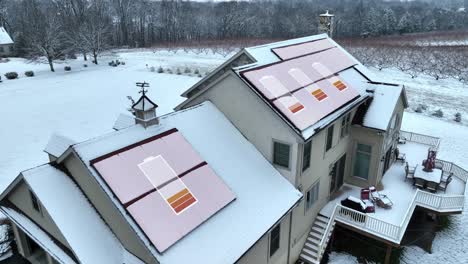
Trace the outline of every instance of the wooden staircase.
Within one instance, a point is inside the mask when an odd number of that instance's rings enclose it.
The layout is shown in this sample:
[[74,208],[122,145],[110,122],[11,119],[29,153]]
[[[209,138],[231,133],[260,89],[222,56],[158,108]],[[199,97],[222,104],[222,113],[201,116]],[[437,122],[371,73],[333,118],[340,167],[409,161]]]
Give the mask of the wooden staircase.
[[328,243],[334,228],[334,221],[331,225],[330,233],[329,231],[327,237],[323,240],[325,244],[321,246],[320,244],[330,220],[328,217],[319,214],[316,218],[315,221],[307,238],[304,246],[300,255],[300,259],[303,263],[314,264],[319,264],[323,255],[323,251],[321,252],[320,248],[325,248]]

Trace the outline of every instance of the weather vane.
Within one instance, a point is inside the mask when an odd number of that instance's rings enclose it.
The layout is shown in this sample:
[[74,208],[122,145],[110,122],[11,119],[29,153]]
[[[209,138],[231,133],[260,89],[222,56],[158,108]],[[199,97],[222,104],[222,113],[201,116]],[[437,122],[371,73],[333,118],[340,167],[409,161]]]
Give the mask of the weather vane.
[[145,88],[149,87],[149,83],[146,83],[145,81],[143,82],[138,82],[137,81],[136,86],[141,88],[142,89],[138,92],[140,93],[144,96],[146,92],[148,92],[147,88],[146,90]]

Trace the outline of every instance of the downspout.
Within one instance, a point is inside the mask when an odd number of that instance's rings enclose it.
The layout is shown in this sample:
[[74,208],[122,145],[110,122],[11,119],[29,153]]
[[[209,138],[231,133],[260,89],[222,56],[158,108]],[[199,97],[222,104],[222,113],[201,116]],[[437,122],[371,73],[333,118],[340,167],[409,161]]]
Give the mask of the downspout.
[[291,247],[292,231],[292,225],[293,215],[293,211],[290,212],[290,217],[289,222],[290,220],[289,227],[289,235],[288,246],[287,259],[287,263],[290,263],[290,255]]

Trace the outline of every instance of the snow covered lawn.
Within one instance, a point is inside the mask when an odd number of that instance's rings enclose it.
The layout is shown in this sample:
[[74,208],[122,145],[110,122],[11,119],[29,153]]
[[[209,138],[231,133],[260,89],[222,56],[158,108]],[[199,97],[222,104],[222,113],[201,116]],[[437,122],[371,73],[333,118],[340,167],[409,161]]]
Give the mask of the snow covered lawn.
[[454,123],[455,114],[459,112],[462,117],[462,123],[468,126],[468,85],[464,85],[460,82],[454,79],[446,79],[436,80],[432,77],[425,75],[421,75],[413,79],[408,75],[397,69],[385,69],[381,71],[373,69],[374,74],[379,77],[390,82],[404,84],[410,105],[409,112],[415,112],[419,105],[423,105],[428,106],[426,110],[423,109],[422,115],[430,116],[439,109],[441,109],[444,115],[441,119],[443,119]]
[[[96,66],[87,61],[88,68],[83,67],[84,62],[80,60],[69,61],[56,65],[57,73],[50,73],[46,64],[32,64],[20,59],[13,59],[9,62],[0,64],[0,74],[10,71],[17,71],[20,75],[20,80],[4,80],[0,85],[0,124],[0,190],[3,190],[20,171],[48,161],[47,157],[42,151],[51,133],[57,131],[77,141],[83,140],[110,131],[114,121],[120,112],[125,112],[129,104],[126,95],[137,97],[136,81],[148,81],[151,85],[149,95],[159,105],[158,114],[170,112],[174,106],[183,100],[179,95],[200,78],[181,75],[161,74],[150,72],[151,66],[184,70],[186,66],[193,70],[198,68],[202,74],[222,63],[226,58],[219,55],[186,53],[182,51],[176,53],[165,51],[131,50],[121,50],[108,54],[100,60],[101,64]],[[430,107],[424,114],[406,113],[404,118],[403,129],[414,132],[436,136],[442,138],[439,157],[456,163],[468,170],[468,127],[424,116],[439,108],[443,110],[447,119],[451,119],[456,111],[461,111],[464,124],[468,125],[468,106],[464,103],[468,102],[468,88],[453,80],[436,81],[424,76],[413,79],[396,70],[389,69],[376,74],[383,74],[394,81],[406,84],[412,109],[422,102]],[[468,263],[468,214],[451,217],[453,224],[450,229],[437,234],[433,247],[434,253],[430,255],[415,247],[410,247],[405,250],[404,256],[406,263]],[[332,254],[331,263],[349,263],[354,261],[354,257],[341,254]],[[126,65],[117,67],[108,67],[107,62],[113,59],[125,60]],[[34,70],[36,77],[28,78],[23,75],[26,70]],[[65,72],[62,68],[66,65],[72,66],[72,72]]]
[[[145,81],[150,83],[149,96],[159,105],[158,114],[170,113],[174,107],[184,99],[178,96],[201,78],[172,74],[160,74],[150,71],[150,66],[159,67],[185,68],[198,69],[203,73],[215,67],[225,59],[221,56],[199,55],[180,51],[176,54],[162,51],[131,51],[110,53],[101,59],[101,64],[96,66],[88,62],[88,68],[83,67],[84,62],[80,59],[64,62],[56,66],[57,71],[53,73],[49,71],[48,65],[31,63],[23,59],[13,59],[9,62],[0,64],[0,74],[11,71],[17,71],[21,77],[16,80],[4,80],[0,85],[0,124],[0,190],[4,189],[19,172],[26,169],[48,161],[46,154],[42,152],[51,134],[56,131],[77,141],[88,139],[110,131],[115,120],[120,113],[126,112],[131,102],[125,97],[129,96],[138,97],[136,82]],[[126,65],[115,67],[108,66],[107,62],[114,59],[124,60]],[[24,76],[25,70],[33,70],[36,76],[29,78]],[[63,70],[64,64],[72,67],[71,73]]]

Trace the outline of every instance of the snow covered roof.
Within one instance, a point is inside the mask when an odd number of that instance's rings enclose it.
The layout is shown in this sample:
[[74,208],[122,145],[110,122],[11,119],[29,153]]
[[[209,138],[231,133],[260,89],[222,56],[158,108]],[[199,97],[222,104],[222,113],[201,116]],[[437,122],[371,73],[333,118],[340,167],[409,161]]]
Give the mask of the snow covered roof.
[[[256,62],[233,68],[234,73],[248,86],[303,139],[307,140],[316,133],[330,124],[350,110],[365,102],[370,95],[366,90],[369,82],[378,82],[377,78],[364,66],[338,44],[325,34],[316,35],[245,48],[243,52]],[[177,107],[178,110],[212,86],[208,85],[200,92],[187,100]],[[332,89],[327,93],[326,89],[334,87],[327,84],[327,81],[341,91],[343,96],[328,96],[334,94]],[[326,98],[322,104],[312,103],[310,93],[316,97]],[[324,90],[321,86],[329,87]],[[265,81],[266,77],[271,78]]]
[[55,157],[60,157],[69,147],[70,146],[76,142],[64,136],[55,133],[53,134],[52,134],[44,150],[44,152],[45,152]]
[[51,237],[43,230],[36,224],[23,214],[12,208],[5,206],[1,206],[0,209],[15,225],[25,233],[42,248],[55,259],[61,263],[65,264],[76,263],[76,261],[66,253],[64,249],[56,244],[53,238]]
[[14,43],[7,31],[6,31],[4,27],[0,27],[0,45],[11,44],[13,44]]
[[108,227],[103,221],[84,195],[70,178],[62,171],[48,164],[40,166],[20,173],[22,177],[43,205],[81,263],[127,263],[128,259],[133,259],[134,263],[141,263],[130,256]]
[[112,129],[119,130],[126,128],[135,124],[135,118],[129,115],[124,114],[120,114],[115,122]]
[[132,109],[137,110],[146,111],[157,108],[158,106],[157,104],[153,102],[144,94],[139,98],[139,100],[132,105]]
[[245,50],[252,58],[256,60],[256,63],[252,64],[252,66],[258,66],[272,63],[277,62],[282,60],[273,52],[272,53],[272,49],[278,48],[286,46],[295,45],[301,43],[309,42],[327,38],[327,34],[321,34],[299,38],[292,39],[256,46],[245,48]]
[[[161,117],[159,125],[144,128],[138,124],[94,139],[73,145],[72,148],[87,166],[91,173],[108,194],[136,232],[155,255],[161,263],[232,263],[236,261],[268,231],[280,219],[303,197],[258,151],[224,116],[212,103],[206,102],[200,105]],[[126,210],[112,193],[109,187],[90,164],[90,160],[177,127],[177,129],[216,173],[236,195],[237,199],[203,223],[168,249],[162,254],[158,253],[153,247],[144,233],[127,214]],[[200,247],[200,243],[210,246]],[[224,146],[221,150],[220,145]]]
[[373,128],[381,130],[387,130],[389,124],[396,106],[400,97],[404,91],[402,86],[384,85],[368,84],[369,88],[374,90],[373,94],[373,98],[364,116],[362,125],[366,127]]

